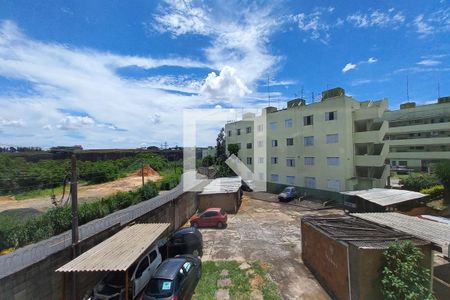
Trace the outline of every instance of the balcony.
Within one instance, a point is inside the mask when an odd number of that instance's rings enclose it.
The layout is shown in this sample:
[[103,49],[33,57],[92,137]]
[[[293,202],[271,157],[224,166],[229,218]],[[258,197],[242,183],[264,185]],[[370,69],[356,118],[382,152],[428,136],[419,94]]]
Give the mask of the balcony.
[[363,109],[359,109],[353,112],[353,120],[356,121],[374,119],[381,118],[383,114],[383,112],[380,108],[376,107],[372,107],[374,108]]
[[390,152],[387,157],[387,158],[392,159],[438,159],[450,159],[450,151],[442,151],[440,152],[436,151],[430,152],[432,151],[423,151],[421,152]]
[[389,140],[385,140],[384,142],[390,146],[406,146],[427,145],[435,145],[446,144],[450,144],[450,137],[426,137],[422,138],[403,139]]
[[358,143],[379,143],[383,141],[385,135],[388,128],[388,122],[384,121],[381,126],[380,129],[376,130],[367,131],[355,132],[353,134],[353,141],[355,144]]
[[422,124],[412,125],[393,127],[389,127],[388,132],[389,134],[406,133],[419,132],[430,131],[434,131],[447,130],[450,128],[450,124],[447,122],[443,122],[445,123]]

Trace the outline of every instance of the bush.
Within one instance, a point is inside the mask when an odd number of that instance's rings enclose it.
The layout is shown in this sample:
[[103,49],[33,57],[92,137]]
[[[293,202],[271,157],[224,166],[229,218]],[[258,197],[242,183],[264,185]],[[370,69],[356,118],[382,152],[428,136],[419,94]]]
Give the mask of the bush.
[[427,174],[412,174],[406,177],[405,177],[400,180],[400,184],[402,184],[404,189],[415,191],[419,191],[439,184],[439,180],[435,176]]
[[162,173],[163,179],[159,181],[159,188],[162,190],[170,190],[176,187],[180,182],[182,172],[180,168],[176,168],[175,170],[167,171]]
[[421,193],[430,195],[431,199],[439,199],[443,197],[444,187],[443,185],[434,185],[434,186],[420,190]]
[[430,281],[431,277],[429,270],[420,266],[420,263],[423,258],[422,252],[409,241],[401,243],[394,243],[383,253],[384,259],[384,264],[382,269],[381,282],[381,290],[385,299],[391,300],[418,299],[416,300],[427,299],[435,299],[430,289]]

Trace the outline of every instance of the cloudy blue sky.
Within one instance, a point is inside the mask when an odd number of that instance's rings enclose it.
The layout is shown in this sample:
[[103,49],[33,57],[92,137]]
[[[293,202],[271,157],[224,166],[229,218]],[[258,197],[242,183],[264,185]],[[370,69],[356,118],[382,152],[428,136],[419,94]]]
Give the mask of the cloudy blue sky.
[[[241,107],[259,108],[267,105],[267,82],[269,77],[272,105],[282,107],[289,98],[302,95],[307,101],[329,87],[341,86],[357,100],[388,98],[392,110],[406,100],[406,78],[409,77],[409,94],[411,100],[424,104],[436,101],[439,81],[441,95],[450,95],[450,4],[449,0],[423,1],[245,1],[205,1],[95,0],[50,0],[44,1],[0,0],[0,145],[23,145],[44,146],[80,144],[87,148],[121,148],[157,145],[166,141],[170,146],[182,145],[182,122],[183,110],[195,108],[236,108],[236,115]],[[219,124],[208,124],[197,136],[199,145],[214,144]],[[231,119],[236,116],[231,113],[224,118]]]

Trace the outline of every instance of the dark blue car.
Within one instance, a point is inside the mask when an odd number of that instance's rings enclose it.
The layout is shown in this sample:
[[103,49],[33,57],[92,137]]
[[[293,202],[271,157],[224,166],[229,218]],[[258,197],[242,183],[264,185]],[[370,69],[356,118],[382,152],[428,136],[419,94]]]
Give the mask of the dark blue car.
[[191,255],[179,255],[174,258],[170,258],[162,262],[150,280],[141,298],[143,300],[178,300],[191,299],[198,282],[201,277],[202,266],[201,261],[197,256]]
[[289,186],[288,185],[278,196],[278,198],[280,202],[286,202],[290,201],[299,197],[299,194],[295,187]]

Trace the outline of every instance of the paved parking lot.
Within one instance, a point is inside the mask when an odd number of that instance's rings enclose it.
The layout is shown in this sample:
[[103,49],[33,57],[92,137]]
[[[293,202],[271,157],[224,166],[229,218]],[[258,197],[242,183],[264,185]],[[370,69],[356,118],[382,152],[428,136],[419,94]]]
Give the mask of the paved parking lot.
[[[285,299],[331,299],[303,263],[301,257],[301,237],[300,220],[302,216],[309,215],[342,214],[342,211],[334,209],[326,210],[310,210],[305,206],[301,207],[293,205],[281,204],[275,201],[273,196],[256,195],[252,196],[252,193],[245,193],[242,205],[237,215],[229,215],[228,226],[225,230],[211,229],[201,229],[204,240],[204,253],[203,260],[234,259],[232,260],[247,261],[260,260],[270,263],[272,267],[269,273],[274,281],[278,284],[281,293]],[[265,201],[254,199],[256,197]]]

